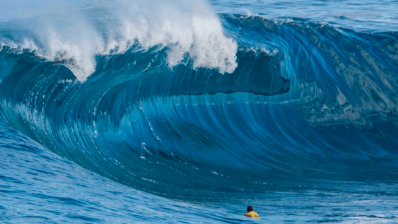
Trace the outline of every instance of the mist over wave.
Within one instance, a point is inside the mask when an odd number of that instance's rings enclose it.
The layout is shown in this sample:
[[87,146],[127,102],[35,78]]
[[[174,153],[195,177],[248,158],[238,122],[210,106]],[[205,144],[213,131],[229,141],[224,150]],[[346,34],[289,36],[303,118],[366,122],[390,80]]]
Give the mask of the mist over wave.
[[27,19],[14,20],[1,24],[3,30],[8,31],[0,33],[0,48],[6,46],[16,51],[28,50],[37,56],[56,63],[61,63],[70,69],[80,81],[84,81],[95,71],[96,65],[95,57],[99,55],[122,54],[131,49],[133,45],[139,46],[138,50],[144,51],[155,46],[161,49],[167,46],[167,63],[171,68],[180,63],[187,54],[193,59],[193,68],[205,67],[217,70],[222,73],[232,73],[236,67],[236,57],[237,45],[234,40],[225,36],[219,18],[209,7],[206,2],[201,0],[185,1],[164,1],[160,3],[153,1],[128,1],[119,0],[110,2],[93,2],[86,4],[83,10],[65,2],[52,2],[48,8],[39,10],[40,14],[35,17]]

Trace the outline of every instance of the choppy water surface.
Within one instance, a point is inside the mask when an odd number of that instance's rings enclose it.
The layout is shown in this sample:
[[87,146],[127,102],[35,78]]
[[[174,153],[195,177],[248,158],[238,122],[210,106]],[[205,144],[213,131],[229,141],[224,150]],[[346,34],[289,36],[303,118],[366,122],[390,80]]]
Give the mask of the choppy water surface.
[[[60,2],[3,3],[10,10],[0,18],[0,102],[2,118],[0,132],[0,221],[8,223],[59,223],[68,222],[95,223],[158,222],[181,223],[244,222],[299,223],[327,222],[350,223],[356,222],[385,223],[398,222],[397,212],[398,142],[397,138],[398,104],[398,45],[396,1],[200,1],[117,1]],[[254,205],[262,220],[250,220],[242,216],[248,204]]]

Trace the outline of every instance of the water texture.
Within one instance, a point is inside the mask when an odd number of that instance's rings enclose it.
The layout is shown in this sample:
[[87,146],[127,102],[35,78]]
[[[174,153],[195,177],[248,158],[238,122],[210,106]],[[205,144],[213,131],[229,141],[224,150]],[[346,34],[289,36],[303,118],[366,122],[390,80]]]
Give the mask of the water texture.
[[[397,223],[398,130],[398,30],[396,12],[398,1],[209,1],[118,1],[60,2],[4,3],[10,10],[0,18],[0,105],[2,117],[0,131],[0,202],[0,221],[8,223],[89,223],[170,222],[192,223],[245,222],[300,223],[328,222],[347,223]],[[242,216],[248,204],[254,206],[262,219],[256,222]]]

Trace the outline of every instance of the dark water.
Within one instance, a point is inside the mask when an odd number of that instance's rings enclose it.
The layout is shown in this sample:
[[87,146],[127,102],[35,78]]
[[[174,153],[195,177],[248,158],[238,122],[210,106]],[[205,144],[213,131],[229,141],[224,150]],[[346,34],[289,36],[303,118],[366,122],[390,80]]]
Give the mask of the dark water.
[[[32,17],[8,14],[0,25],[0,106],[2,110],[0,174],[0,221],[18,223],[80,222],[85,223],[168,222],[173,223],[254,222],[241,216],[250,203],[263,218],[258,222],[285,223],[323,222],[360,223],[398,223],[397,208],[398,142],[397,138],[398,38],[395,10],[398,4],[394,1],[302,1],[292,2],[270,1],[186,1],[89,2],[82,4],[69,2],[49,4],[49,9],[34,10],[35,6],[29,6]],[[9,4],[10,9],[28,10],[21,6]]]

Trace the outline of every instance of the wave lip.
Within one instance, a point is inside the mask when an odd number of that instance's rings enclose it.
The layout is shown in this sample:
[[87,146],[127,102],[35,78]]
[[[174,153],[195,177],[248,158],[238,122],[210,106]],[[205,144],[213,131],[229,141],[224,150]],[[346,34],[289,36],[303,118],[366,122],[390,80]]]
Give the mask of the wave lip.
[[[237,66],[236,59],[237,45],[235,41],[225,35],[219,19],[204,1],[200,0],[191,1],[189,4],[183,1],[165,1],[161,4],[150,1],[137,1],[133,3],[121,0],[116,0],[113,5],[97,3],[85,10],[77,10],[73,7],[62,4],[55,4],[51,10],[28,20],[21,20],[4,23],[1,27],[7,27],[0,34],[0,45],[15,49],[24,49],[34,52],[38,56],[47,60],[63,64],[73,72],[79,81],[84,81],[95,71],[96,65],[95,57],[99,55],[113,55],[122,54],[129,50],[134,45],[140,46],[140,50],[147,50],[156,46],[160,48],[167,48],[167,63],[171,68],[177,65],[188,55],[192,58],[194,68],[204,67],[217,70],[221,73],[232,73]],[[53,14],[52,11],[64,7],[70,7],[71,11]]]

